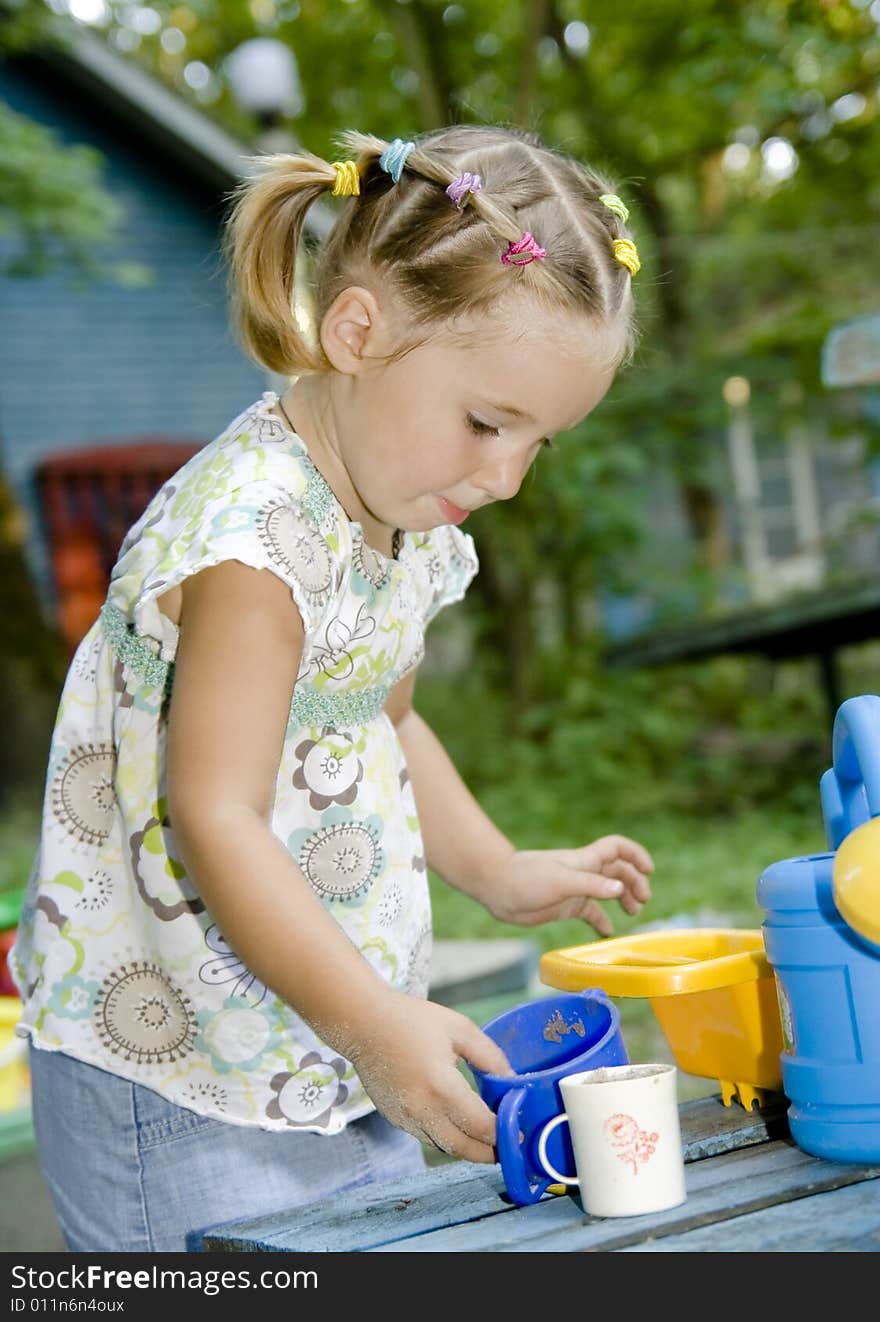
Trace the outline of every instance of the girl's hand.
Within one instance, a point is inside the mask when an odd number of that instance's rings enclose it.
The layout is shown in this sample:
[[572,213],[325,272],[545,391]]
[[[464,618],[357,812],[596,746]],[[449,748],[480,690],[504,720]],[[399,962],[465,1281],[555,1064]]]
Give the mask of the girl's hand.
[[609,835],[580,848],[536,851],[517,851],[507,857],[494,880],[491,902],[487,903],[491,913],[501,921],[530,926],[558,920],[580,918],[591,925],[600,936],[610,936],[614,930],[612,921],[596,901],[617,898],[624,912],[634,917],[650,898],[649,875],[655,866],[648,852],[637,842],[621,835]]
[[355,1067],[370,1099],[391,1123],[448,1154],[474,1162],[490,1164],[495,1162],[495,1116],[457,1067],[460,1060],[468,1061],[480,1069],[507,1077],[512,1071],[502,1050],[469,1019],[450,1008],[387,989],[371,1008],[369,1031],[344,1053]]

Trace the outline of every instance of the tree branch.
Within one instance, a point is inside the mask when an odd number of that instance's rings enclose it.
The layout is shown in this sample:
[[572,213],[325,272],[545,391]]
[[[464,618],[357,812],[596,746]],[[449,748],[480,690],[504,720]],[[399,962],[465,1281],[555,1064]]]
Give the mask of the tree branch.
[[520,71],[515,114],[517,123],[524,128],[532,128],[536,117],[535,97],[538,69],[538,43],[546,28],[548,0],[524,0],[524,11]]
[[396,35],[402,53],[407,63],[418,76],[417,101],[421,130],[430,130],[449,122],[452,103],[452,88],[444,61],[445,47],[438,33],[431,32],[431,16],[417,0],[401,6],[393,0],[379,0],[379,6]]

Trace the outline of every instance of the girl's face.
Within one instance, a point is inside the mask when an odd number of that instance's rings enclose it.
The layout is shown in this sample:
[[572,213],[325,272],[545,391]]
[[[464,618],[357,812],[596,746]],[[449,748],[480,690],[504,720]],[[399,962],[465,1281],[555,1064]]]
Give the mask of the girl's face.
[[440,333],[395,361],[373,363],[351,378],[337,414],[339,453],[362,503],[377,522],[389,527],[421,532],[443,524],[462,523],[469,513],[491,502],[513,498],[543,445],[556,434],[571,429],[596,407],[612,384],[616,365],[608,361],[609,336],[586,319],[531,317],[525,331],[499,315],[456,327],[456,334]]

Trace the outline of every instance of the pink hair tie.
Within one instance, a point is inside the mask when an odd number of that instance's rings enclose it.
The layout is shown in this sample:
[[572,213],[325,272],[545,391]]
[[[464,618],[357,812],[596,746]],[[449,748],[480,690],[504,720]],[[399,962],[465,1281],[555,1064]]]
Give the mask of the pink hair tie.
[[445,192],[460,210],[463,206],[467,193],[475,193],[482,190],[483,186],[481,175],[468,172],[464,172],[446,188]]
[[525,231],[522,235],[521,239],[515,243],[511,242],[506,251],[501,257],[501,262],[506,265],[511,265],[521,266],[526,265],[537,259],[543,259],[546,255],[546,250],[538,245],[531,233]]

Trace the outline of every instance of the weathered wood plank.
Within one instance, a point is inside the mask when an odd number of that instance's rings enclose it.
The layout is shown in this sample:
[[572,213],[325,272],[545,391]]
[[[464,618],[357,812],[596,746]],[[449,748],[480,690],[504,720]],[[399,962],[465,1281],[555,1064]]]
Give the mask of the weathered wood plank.
[[475,1218],[511,1210],[500,1168],[455,1161],[406,1179],[374,1184],[337,1195],[323,1202],[212,1228],[203,1236],[204,1251],[247,1252],[317,1252],[356,1251],[402,1234],[412,1234],[461,1221],[464,1209]]
[[789,1101],[782,1093],[771,1095],[762,1108],[747,1111],[736,1102],[727,1108],[723,1103],[719,1094],[682,1103],[679,1108],[682,1142],[686,1162],[698,1161],[714,1155],[788,1136],[787,1113]]
[[[337,1196],[329,1201],[213,1228],[202,1237],[203,1251],[248,1252],[311,1252],[362,1251],[409,1237],[456,1227],[466,1236],[468,1224],[503,1214],[521,1216],[532,1209],[513,1208],[506,1194],[500,1169],[459,1162],[439,1166],[410,1179],[369,1186]],[[719,1152],[766,1143],[769,1137],[785,1131],[786,1099],[777,1096],[761,1111],[747,1112],[737,1104],[726,1108],[717,1095],[684,1102],[680,1108],[683,1147],[686,1162],[698,1162]],[[546,1196],[538,1206],[571,1200]]]
[[635,1218],[593,1218],[584,1213],[577,1198],[559,1198],[517,1211],[516,1215],[472,1222],[377,1247],[369,1251],[412,1252],[560,1252],[611,1251],[737,1217],[756,1210],[880,1176],[880,1168],[826,1162],[810,1156],[788,1142],[778,1140],[687,1165],[687,1201],[679,1207]]
[[880,1191],[875,1183],[865,1181],[794,1201],[789,1201],[726,1221],[630,1246],[619,1251],[626,1252],[880,1252]]

